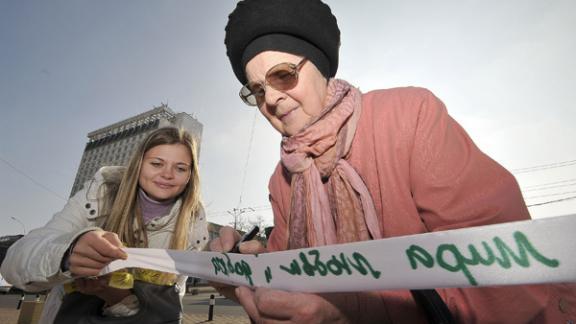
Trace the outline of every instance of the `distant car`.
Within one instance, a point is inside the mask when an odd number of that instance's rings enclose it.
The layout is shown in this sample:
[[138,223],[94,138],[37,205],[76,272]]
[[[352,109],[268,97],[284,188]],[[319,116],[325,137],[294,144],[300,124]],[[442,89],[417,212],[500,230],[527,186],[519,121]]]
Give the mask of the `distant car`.
[[[25,235],[10,235],[8,236],[0,236],[0,264],[2,263],[6,255],[8,249],[11,245],[24,236]],[[11,291],[13,292],[16,290],[18,290],[9,283],[0,275],[0,292],[5,294]]]
[[11,290],[12,286],[12,284],[8,283],[0,274],[0,292],[5,294],[9,292]]

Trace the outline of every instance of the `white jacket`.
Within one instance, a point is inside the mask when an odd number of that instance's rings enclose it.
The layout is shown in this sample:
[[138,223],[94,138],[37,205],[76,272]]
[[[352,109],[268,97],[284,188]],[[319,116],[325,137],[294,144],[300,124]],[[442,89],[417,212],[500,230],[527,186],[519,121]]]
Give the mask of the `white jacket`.
[[[15,286],[26,291],[35,292],[53,288],[71,279],[70,272],[61,272],[61,262],[65,252],[76,238],[87,231],[99,229],[104,220],[98,217],[99,209],[98,193],[100,186],[103,182],[120,182],[125,167],[103,167],[94,176],[93,180],[86,182],[84,188],[78,192],[69,200],[61,211],[55,214],[51,220],[43,227],[33,230],[10,247],[2,264],[0,271],[3,277],[9,282]],[[181,200],[177,200],[169,214],[155,219],[148,223],[146,228],[150,248],[169,248],[172,233],[181,204]],[[209,239],[205,214],[202,211],[190,229],[188,250],[202,250]],[[50,294],[62,293],[61,287],[56,288]],[[186,276],[179,279],[180,287],[185,282]],[[49,295],[48,300],[56,298]]]

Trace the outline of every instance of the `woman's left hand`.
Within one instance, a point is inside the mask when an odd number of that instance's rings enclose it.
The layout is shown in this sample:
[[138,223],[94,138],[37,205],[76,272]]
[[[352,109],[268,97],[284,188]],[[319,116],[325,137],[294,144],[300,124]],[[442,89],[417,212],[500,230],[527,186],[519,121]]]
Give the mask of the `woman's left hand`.
[[[207,247],[209,251],[218,252],[228,252],[231,250],[241,237],[239,233],[231,227],[225,226],[220,229],[218,237],[210,241]],[[267,252],[265,247],[258,240],[252,240],[250,241],[242,242],[239,247],[241,254],[258,254]],[[220,294],[236,302],[238,301],[235,292],[236,286],[215,282],[209,281],[209,284],[215,288]]]
[[257,288],[253,290],[243,286],[236,289],[236,296],[249,316],[257,323],[275,323],[279,322],[286,323],[350,323],[350,321],[336,305],[321,295],[302,293],[295,293],[264,288]]
[[121,301],[127,296],[132,294],[130,289],[121,289],[110,287],[108,284],[109,280],[109,276],[102,276],[93,279],[81,278],[75,280],[74,282],[77,290],[82,293],[88,295],[94,295],[105,301],[107,305],[112,305],[116,304]]

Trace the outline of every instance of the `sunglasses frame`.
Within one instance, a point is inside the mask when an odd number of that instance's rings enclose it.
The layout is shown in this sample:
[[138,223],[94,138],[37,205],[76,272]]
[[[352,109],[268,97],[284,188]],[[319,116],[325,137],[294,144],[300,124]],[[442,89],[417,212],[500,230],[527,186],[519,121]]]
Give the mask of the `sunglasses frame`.
[[[265,89],[267,85],[279,91],[286,91],[294,88],[298,83],[299,77],[299,73],[304,64],[309,60],[305,57],[297,64],[285,62],[277,64],[270,68],[265,75],[264,81],[247,83],[240,89],[239,94],[240,97],[245,104],[249,106],[257,106],[257,98],[265,96]],[[288,86],[282,87],[277,87],[283,82],[270,82],[269,79],[272,75],[272,74],[282,70],[278,68],[286,66],[284,71],[293,76],[294,83]],[[261,85],[261,93],[256,94],[252,91],[251,86],[256,84]]]

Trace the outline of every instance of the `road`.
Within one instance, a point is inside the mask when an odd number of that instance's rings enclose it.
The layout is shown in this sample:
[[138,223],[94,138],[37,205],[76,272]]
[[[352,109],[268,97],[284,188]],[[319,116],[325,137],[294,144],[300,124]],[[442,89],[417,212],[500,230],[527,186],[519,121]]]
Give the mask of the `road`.
[[[199,293],[198,295],[186,295],[183,300],[184,314],[183,324],[213,323],[222,324],[250,324],[249,319],[243,309],[238,304],[223,297],[212,291],[208,290]],[[10,294],[6,295],[2,294],[0,297],[0,324],[16,324],[19,316],[19,310],[16,309],[21,296],[18,294]],[[210,294],[216,295],[215,304],[212,322],[208,322],[209,304]],[[31,294],[25,296],[25,301],[35,301],[35,295]]]

